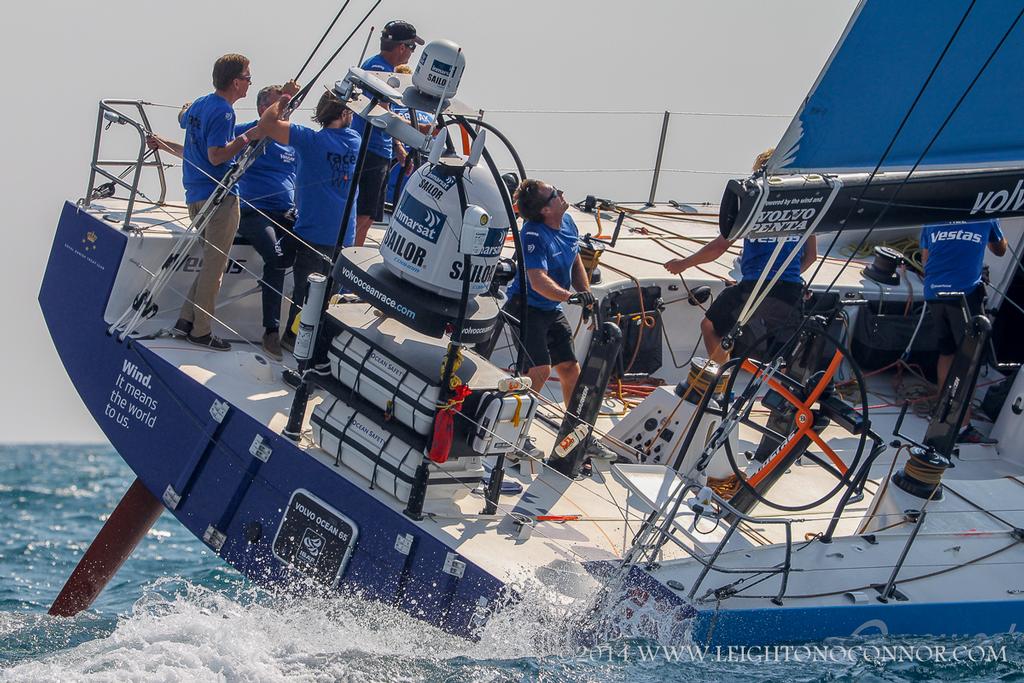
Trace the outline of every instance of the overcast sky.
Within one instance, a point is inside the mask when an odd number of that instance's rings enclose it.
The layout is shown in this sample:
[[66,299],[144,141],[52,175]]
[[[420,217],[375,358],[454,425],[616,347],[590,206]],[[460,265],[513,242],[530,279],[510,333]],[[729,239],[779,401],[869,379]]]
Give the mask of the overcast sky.
[[[458,97],[488,114],[513,139],[529,170],[565,189],[574,201],[589,193],[624,201],[646,199],[650,175],[654,163],[662,110],[759,115],[739,117],[672,115],[658,199],[717,200],[729,172],[746,172],[753,154],[776,142],[832,49],[854,8],[855,0],[681,0],[614,2],[559,0],[398,2],[385,0],[367,23],[378,26],[395,17],[413,22],[426,39],[449,38],[463,46],[468,64]],[[239,121],[251,116],[258,87],[292,78],[341,4],[319,0],[290,3],[180,0],[172,3],[147,0],[36,0],[11,7],[0,31],[0,68],[8,99],[3,111],[4,159],[0,187],[7,226],[2,277],[5,327],[0,342],[8,367],[0,384],[0,442],[103,440],[65,374],[46,331],[36,298],[62,202],[85,193],[98,101],[102,98],[138,99],[174,105],[209,92],[211,63],[224,52],[240,52],[252,59],[253,87],[250,97],[238,103]],[[332,52],[372,3],[354,0],[325,45]],[[362,30],[321,80],[333,84],[358,57],[367,34]],[[545,114],[501,113],[506,110],[647,112],[636,114]],[[154,127],[176,135],[170,109],[157,109]],[[179,168],[170,171],[170,197],[181,198]]]

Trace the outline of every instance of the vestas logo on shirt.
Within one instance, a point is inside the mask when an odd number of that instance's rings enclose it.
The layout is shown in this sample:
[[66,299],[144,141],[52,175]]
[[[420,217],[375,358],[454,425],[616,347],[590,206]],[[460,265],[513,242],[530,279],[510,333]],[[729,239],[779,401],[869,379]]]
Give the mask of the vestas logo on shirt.
[[969,215],[974,215],[981,211],[987,214],[998,213],[1008,211],[1016,211],[1024,205],[1024,180],[1019,180],[1012,191],[1003,190],[997,191],[979,192]]
[[436,244],[438,240],[445,221],[444,215],[428,207],[411,195],[406,193],[399,205],[395,210],[393,216],[393,221],[416,235]]
[[937,230],[932,235],[932,242],[960,240],[977,244],[982,244],[982,234],[968,230]]

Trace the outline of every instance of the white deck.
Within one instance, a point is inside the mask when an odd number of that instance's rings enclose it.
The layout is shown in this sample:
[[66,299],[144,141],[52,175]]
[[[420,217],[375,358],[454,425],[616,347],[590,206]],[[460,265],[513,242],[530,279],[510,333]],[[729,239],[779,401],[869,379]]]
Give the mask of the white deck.
[[[498,515],[483,517],[483,498],[476,492],[458,502],[428,500],[423,528],[455,545],[463,556],[502,579],[532,576],[570,595],[588,593],[595,583],[576,561],[621,558],[648,511],[612,476],[608,465],[596,462],[593,477],[572,482],[536,462],[509,468],[506,478],[524,484],[524,494],[502,497]],[[284,426],[293,392],[280,381],[280,367],[255,358],[260,349],[237,338],[259,339],[259,293],[251,276],[244,271],[227,275],[218,312],[238,334],[221,329],[224,336],[237,342],[230,353],[207,352],[164,336],[144,342],[146,346],[276,432]],[[718,233],[716,217],[675,215],[671,207],[657,208],[668,215],[625,220],[617,247],[601,258],[604,279],[595,292],[639,284],[661,286],[667,307],[663,315],[666,337],[680,363],[688,358],[698,339],[703,310],[687,303],[678,278],[667,273],[660,264],[679,253],[687,254]],[[932,501],[923,534],[944,538],[1007,532],[1008,527],[974,505],[988,506],[1011,525],[1024,527],[1024,456],[983,446],[964,446],[956,467],[944,478],[949,491],[943,501]],[[861,293],[868,299],[918,299],[922,290],[920,278],[911,274],[894,288],[863,280],[858,261],[842,271],[843,258],[828,258],[814,288],[821,289],[837,275],[836,291]],[[135,223],[150,222],[143,240],[133,235],[128,254],[153,271],[166,256],[171,238],[181,227],[164,221],[184,218],[183,209],[163,208],[136,214]],[[802,502],[835,486],[835,478],[811,462],[797,463],[770,492],[772,500]],[[864,515],[875,506],[875,496],[893,469],[891,447],[875,464],[862,501],[849,505],[836,536],[853,536],[865,523]],[[737,275],[738,246],[717,262],[686,274],[688,286],[710,285],[716,294]],[[780,525],[744,524],[728,548],[738,553],[784,541]],[[149,275],[125,258],[107,318],[120,312]],[[192,273],[178,273],[161,302],[161,314],[142,331],[153,335],[172,322]],[[794,515],[794,541],[823,531],[835,506],[835,498],[819,508]],[[871,549],[872,560],[855,573],[867,583],[885,583],[897,547],[886,544],[885,559]],[[881,506],[873,526],[886,528],[878,533],[904,539],[907,532],[900,522],[902,511]],[[314,458],[352,481],[364,481],[306,438],[299,444]],[[848,463],[857,441],[833,425],[823,432],[832,447]],[[571,521],[536,521],[528,538],[520,534],[511,512],[530,517],[540,515],[579,516]],[[872,411],[872,426],[884,439],[890,439],[897,408]],[[671,386],[684,378],[686,367],[675,368],[667,348],[658,376]],[[599,434],[610,430],[623,404],[609,399],[597,424]],[[249,247],[234,247],[231,255],[257,274],[262,265]],[[554,434],[538,419],[533,431],[541,448],[550,451]],[[599,232],[596,216],[573,212],[582,234]],[[903,431],[921,437],[927,422],[910,414]],[[869,387],[891,394],[891,377],[884,375],[870,379]],[[377,488],[372,493],[399,513],[406,506]],[[754,431],[742,428],[740,451],[755,446]],[[723,532],[719,529],[701,538],[704,552],[711,549]],[[600,220],[604,237],[610,236],[616,216],[605,213]],[[684,558],[686,553],[668,543],[665,559]],[[759,505],[752,515],[776,518],[782,514]],[[694,571],[692,562],[670,570],[682,576]],[[585,332],[577,338],[577,352],[582,358],[587,342]],[[557,402],[560,392],[545,391],[543,395]],[[370,235],[378,240],[384,234],[378,226]],[[826,235],[818,245],[822,251],[831,238]],[[726,581],[720,577],[705,585],[713,586]],[[322,397],[318,395],[310,404],[309,412]],[[502,366],[500,351],[494,361]]]

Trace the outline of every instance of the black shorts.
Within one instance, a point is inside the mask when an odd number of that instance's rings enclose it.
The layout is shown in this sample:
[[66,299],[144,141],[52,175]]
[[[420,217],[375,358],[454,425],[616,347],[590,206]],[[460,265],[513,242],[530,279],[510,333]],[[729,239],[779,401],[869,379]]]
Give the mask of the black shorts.
[[[779,331],[794,321],[799,323],[799,305],[803,288],[802,283],[779,281],[774,287],[748,323],[750,338],[747,342],[752,343],[769,331]],[[712,322],[716,335],[723,337],[732,332],[742,310],[756,283],[752,281],[744,281],[735,285],[725,288],[711,304],[705,314],[706,318]]]
[[385,184],[391,161],[383,157],[368,152],[366,156],[359,180],[359,191],[357,201],[357,216],[370,216],[376,221],[383,221],[383,211],[385,196]]
[[[965,337],[966,327],[966,321],[963,309],[964,298],[957,297],[946,297],[926,302],[930,310],[937,341],[937,348],[940,355],[954,355]],[[968,318],[983,313],[983,303],[986,292],[984,285],[979,285],[965,296],[969,313]]]
[[[556,365],[569,361],[576,361],[572,328],[561,309],[544,310],[528,306],[526,331],[519,335],[526,354],[525,360],[527,368],[546,365]],[[519,297],[514,297],[506,303],[504,309],[517,320],[521,314]]]

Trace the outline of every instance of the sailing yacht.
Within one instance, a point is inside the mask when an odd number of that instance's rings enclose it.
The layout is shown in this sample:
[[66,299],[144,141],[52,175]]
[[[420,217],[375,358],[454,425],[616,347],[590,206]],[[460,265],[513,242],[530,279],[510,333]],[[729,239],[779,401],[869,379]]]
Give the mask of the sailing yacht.
[[[522,274],[517,216],[492,148],[515,154],[513,141],[456,96],[466,63],[448,40],[427,46],[415,74],[377,76],[352,68],[334,89],[355,111],[420,152],[423,160],[397,198],[390,220],[371,231],[373,246],[338,248],[331,276],[310,288],[295,356],[279,363],[261,353],[254,252],[245,244],[233,245],[217,311],[217,334],[234,342],[230,353],[199,350],[168,333],[199,261],[202,218],[190,223],[185,207],[139,193],[139,176],[162,167],[145,149],[146,106],[137,101],[101,101],[87,195],[64,205],[38,298],[55,346],[85,405],[137,478],[51,609],[66,616],[85,609],[156,517],[166,510],[244,576],[266,585],[310,585],[385,602],[453,633],[474,638],[494,614],[535,593],[557,604],[579,606],[578,632],[724,644],[768,644],[862,635],[1011,633],[1024,617],[1024,448],[1024,383],[987,370],[990,328],[974,319],[948,379],[927,413],[914,408],[926,402],[927,313],[912,253],[871,252],[876,243],[907,244],[926,222],[1000,218],[1013,257],[989,262],[994,306],[1002,309],[1024,245],[1024,137],[1004,120],[1020,95],[1024,2],[978,3],[960,0],[927,7],[863,0],[765,169],[728,182],[720,207],[630,204],[589,198],[572,209],[594,277],[595,321],[568,306],[584,375],[568,405],[523,377],[521,353],[502,310],[505,285]],[[661,264],[714,238],[785,237],[803,242],[816,232],[824,236],[803,319],[764,338],[730,334],[726,353],[703,359],[699,330],[708,302],[735,278],[736,248],[699,270],[672,277]],[[967,405],[997,383],[1012,384],[994,418],[995,447],[953,443]],[[137,137],[138,155],[125,175],[111,173],[100,154],[103,134]],[[390,104],[435,111],[439,135],[427,135],[393,115]],[[618,460],[585,460],[592,438],[618,453]],[[742,317],[750,319],[773,280],[760,280]],[[330,285],[344,286],[350,296],[333,299]],[[547,457],[524,452],[529,437]]]

